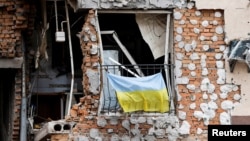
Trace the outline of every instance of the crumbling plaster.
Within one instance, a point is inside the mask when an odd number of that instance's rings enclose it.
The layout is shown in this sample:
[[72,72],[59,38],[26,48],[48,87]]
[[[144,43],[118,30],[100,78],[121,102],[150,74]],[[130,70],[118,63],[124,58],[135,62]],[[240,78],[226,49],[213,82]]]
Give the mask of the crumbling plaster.
[[[195,0],[197,9],[222,9],[224,10],[225,26],[224,28],[226,37],[225,40],[227,42],[234,39],[242,39],[249,38],[248,32],[249,34],[250,32],[250,1],[248,0],[230,0],[230,2],[227,0]],[[226,61],[225,65],[226,69],[226,79],[227,83],[231,83],[231,82],[241,86],[241,96],[240,105],[239,103],[232,112],[232,115],[235,116],[239,115],[242,116],[249,116],[250,114],[250,110],[249,112],[248,107],[250,107],[250,94],[248,94],[250,90],[249,86],[248,85],[250,82],[250,75],[247,71],[247,65],[244,63],[237,63],[235,67],[234,72],[230,73],[229,65]]]

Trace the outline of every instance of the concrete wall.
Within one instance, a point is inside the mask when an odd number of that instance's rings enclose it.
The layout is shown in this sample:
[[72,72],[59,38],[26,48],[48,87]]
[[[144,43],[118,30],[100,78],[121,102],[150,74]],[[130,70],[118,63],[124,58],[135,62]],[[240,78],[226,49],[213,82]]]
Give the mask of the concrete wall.
[[[196,5],[197,9],[220,9],[224,10],[225,30],[226,42],[227,42],[234,39],[244,39],[249,38],[248,32],[249,34],[250,32],[250,1],[248,0],[240,0],[242,1],[234,0],[230,0],[230,2],[226,0],[219,0],[221,1],[213,0],[196,0]],[[250,76],[248,72],[247,73],[247,68],[246,64],[242,63],[237,63],[236,65],[233,73],[230,73],[228,64],[227,60],[225,60],[226,70],[226,80],[229,84],[233,80],[234,84],[241,85],[241,89],[242,97],[239,105],[232,111],[232,115],[250,116],[250,111],[246,109],[250,106],[250,97],[249,93],[250,89],[247,84],[249,84],[250,82]]]
[[132,0],[134,1],[128,0],[87,0],[77,0],[76,2],[71,0],[69,0],[70,4],[74,7],[75,10],[82,9],[92,8],[97,9],[138,9],[158,9],[167,8],[180,7],[185,6],[186,3],[184,1],[180,0]]

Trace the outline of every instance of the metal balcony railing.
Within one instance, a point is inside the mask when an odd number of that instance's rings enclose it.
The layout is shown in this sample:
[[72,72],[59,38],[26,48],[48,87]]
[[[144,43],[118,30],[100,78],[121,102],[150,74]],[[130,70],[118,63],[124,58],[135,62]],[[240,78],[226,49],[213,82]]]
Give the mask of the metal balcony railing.
[[136,65],[102,65],[101,67],[104,73],[103,74],[103,94],[101,99],[102,105],[101,109],[101,113],[112,113],[123,112],[120,106],[116,96],[115,91],[110,84],[109,85],[108,79],[106,76],[107,73],[110,73],[123,76],[134,77],[139,77],[152,75],[157,73],[161,72],[167,87],[166,79],[165,70],[169,70],[168,72],[170,72],[170,68],[173,65],[169,64],[138,64]]

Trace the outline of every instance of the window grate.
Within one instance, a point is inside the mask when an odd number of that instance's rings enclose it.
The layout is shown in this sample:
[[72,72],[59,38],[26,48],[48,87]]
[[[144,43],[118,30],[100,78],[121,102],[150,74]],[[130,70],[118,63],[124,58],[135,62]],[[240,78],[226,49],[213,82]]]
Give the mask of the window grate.
[[[103,91],[101,109],[101,113],[121,113],[123,112],[121,107],[116,96],[115,91],[109,83],[108,81],[107,74],[108,73],[129,77],[139,77],[152,75],[157,73],[161,72],[165,82],[166,86],[168,86],[166,82],[166,79],[165,70],[168,69],[170,73],[170,67],[174,66],[171,64],[138,64],[136,65],[102,65],[101,68],[103,71]],[[140,69],[142,71],[137,71],[136,69]],[[144,111],[139,111],[135,113],[139,113]],[[140,74],[136,72],[141,72],[141,74]],[[172,76],[170,75],[169,75],[167,76]]]

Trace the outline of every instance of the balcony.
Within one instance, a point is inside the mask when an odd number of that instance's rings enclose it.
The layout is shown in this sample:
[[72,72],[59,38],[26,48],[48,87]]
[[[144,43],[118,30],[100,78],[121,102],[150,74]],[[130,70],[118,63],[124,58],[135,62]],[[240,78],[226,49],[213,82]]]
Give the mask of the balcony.
[[[170,77],[170,70],[173,65],[169,64],[139,64],[135,65],[102,65],[101,67],[103,75],[103,93],[101,97],[101,108],[100,113],[110,113],[108,114],[117,113],[123,113],[123,111],[116,96],[115,90],[112,87],[109,83],[107,76],[107,73],[110,73],[122,76],[131,77],[138,77],[149,76],[154,74],[161,73],[162,75],[167,88],[167,92],[171,90]],[[134,112],[137,113],[144,113],[144,111],[137,111],[139,112]],[[166,79],[166,75],[167,77],[169,79]],[[168,72],[167,76],[166,72]]]

